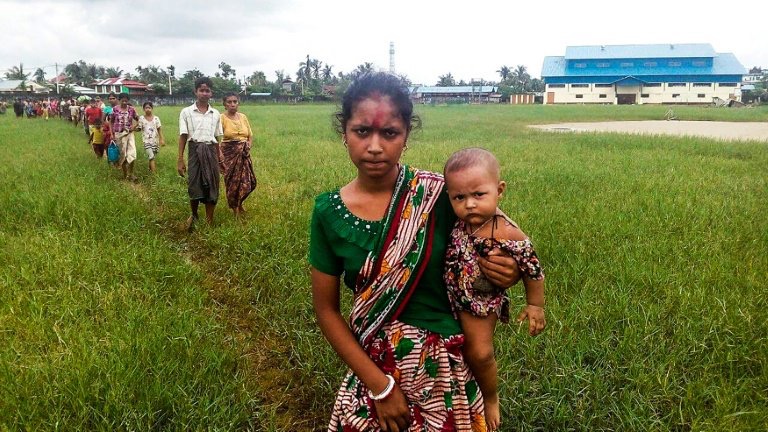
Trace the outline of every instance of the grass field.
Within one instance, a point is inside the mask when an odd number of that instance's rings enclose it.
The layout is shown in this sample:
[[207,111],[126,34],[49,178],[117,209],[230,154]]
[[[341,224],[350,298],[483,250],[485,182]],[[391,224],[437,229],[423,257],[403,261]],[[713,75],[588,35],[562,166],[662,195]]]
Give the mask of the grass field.
[[[138,184],[123,182],[118,172],[93,156],[82,130],[60,120],[17,120],[11,115],[0,116],[0,366],[0,430],[220,430],[311,431],[324,429],[343,367],[314,324],[306,258],[309,219],[315,195],[345,183],[355,174],[331,125],[332,106],[269,106],[243,106],[255,130],[254,159],[259,185],[246,204],[246,223],[235,222],[222,197],[215,226],[187,234],[181,229],[188,212],[186,182],[175,174],[178,107],[157,108],[168,144],[160,150],[158,176],[150,176],[141,146],[137,163]],[[499,156],[509,188],[502,206],[534,240],[547,273],[548,329],[535,340],[515,325],[497,328],[496,344],[501,380],[504,430],[765,431],[768,422],[768,143],[728,143],[704,139],[597,134],[554,134],[528,129],[527,124],[574,121],[662,119],[667,107],[633,106],[451,106],[417,108],[424,125],[413,137],[404,162],[436,171],[454,149],[480,145]],[[768,108],[738,110],[682,107],[675,114],[685,120],[768,121]],[[521,286],[511,289],[517,308],[524,302]]]

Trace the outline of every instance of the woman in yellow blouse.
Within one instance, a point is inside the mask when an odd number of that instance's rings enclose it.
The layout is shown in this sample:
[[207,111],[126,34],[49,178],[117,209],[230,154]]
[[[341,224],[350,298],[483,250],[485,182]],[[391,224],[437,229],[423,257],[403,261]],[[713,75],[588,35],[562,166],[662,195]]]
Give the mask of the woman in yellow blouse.
[[238,112],[239,100],[237,94],[228,94],[223,99],[225,112],[221,117],[223,132],[223,140],[221,144],[223,159],[222,165],[226,190],[226,196],[229,207],[233,210],[236,217],[240,217],[244,211],[243,202],[256,187],[257,181],[254,173],[250,152],[253,137],[251,128],[247,117],[243,114]]

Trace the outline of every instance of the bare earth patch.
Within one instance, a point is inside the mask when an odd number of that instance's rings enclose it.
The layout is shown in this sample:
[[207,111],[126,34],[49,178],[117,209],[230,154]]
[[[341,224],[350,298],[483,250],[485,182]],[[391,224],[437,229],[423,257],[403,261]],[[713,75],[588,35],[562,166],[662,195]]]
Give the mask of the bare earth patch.
[[732,141],[757,141],[768,142],[768,122],[733,122],[711,121],[662,121],[629,121],[549,124],[543,125],[530,125],[529,127],[556,132],[606,132],[640,134],[662,134],[684,136],[697,136]]

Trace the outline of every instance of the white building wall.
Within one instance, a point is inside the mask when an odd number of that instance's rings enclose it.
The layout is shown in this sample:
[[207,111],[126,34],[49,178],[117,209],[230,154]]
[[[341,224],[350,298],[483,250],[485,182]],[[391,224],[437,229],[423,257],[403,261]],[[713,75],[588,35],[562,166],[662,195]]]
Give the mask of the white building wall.
[[[740,83],[736,83],[735,87],[727,86],[717,83],[710,83],[706,86],[683,83],[683,86],[675,86],[668,83],[661,83],[659,87],[651,86],[618,86],[618,94],[636,94],[636,104],[710,104],[715,97],[726,99],[733,98],[737,100],[741,99]],[[544,104],[549,103],[548,93],[554,93],[554,104],[617,104],[616,87],[599,87],[594,84],[589,84],[585,87],[578,85],[567,84],[563,87],[558,87],[547,83],[544,98]]]

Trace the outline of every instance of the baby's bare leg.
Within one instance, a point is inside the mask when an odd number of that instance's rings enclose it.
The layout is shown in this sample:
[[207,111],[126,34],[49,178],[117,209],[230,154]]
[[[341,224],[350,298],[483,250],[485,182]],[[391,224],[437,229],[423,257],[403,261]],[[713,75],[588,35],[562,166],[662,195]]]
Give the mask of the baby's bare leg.
[[489,432],[497,430],[501,422],[500,415],[500,407],[497,386],[497,366],[494,353],[493,342],[494,331],[497,318],[496,314],[491,314],[487,317],[477,317],[468,312],[462,311],[459,315],[465,338],[464,354],[468,365],[472,371],[478,383],[484,399],[485,417]]

